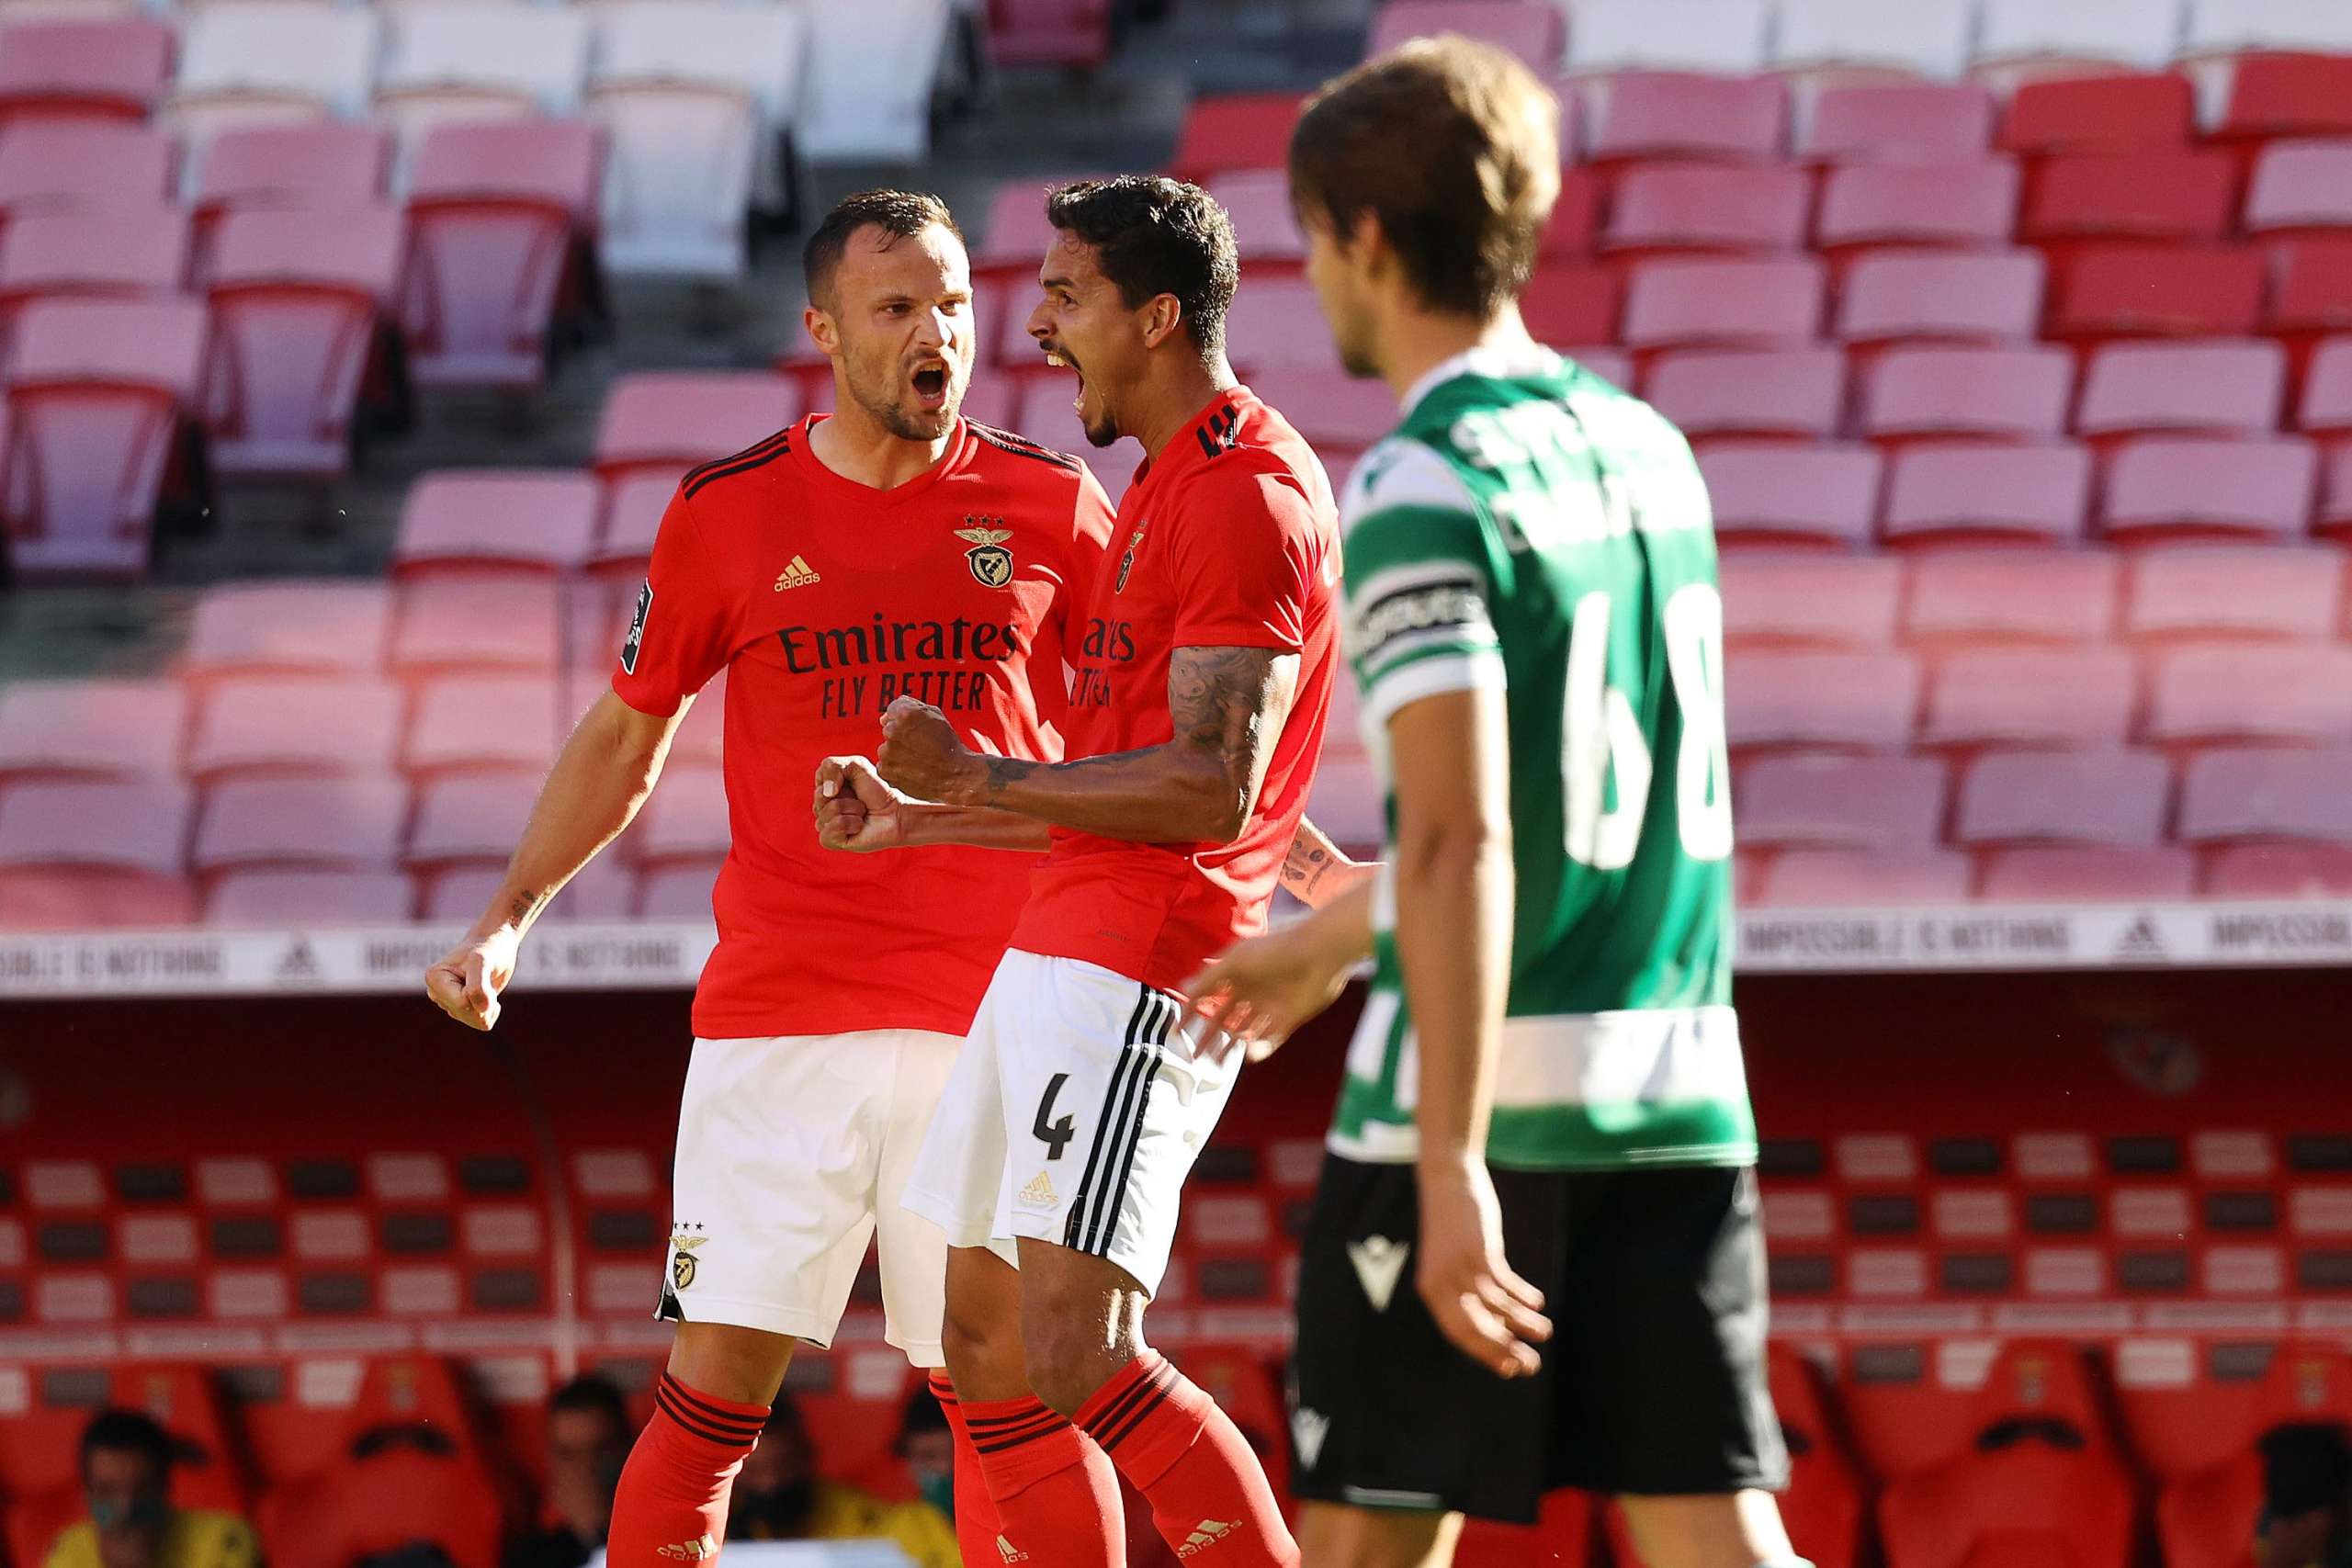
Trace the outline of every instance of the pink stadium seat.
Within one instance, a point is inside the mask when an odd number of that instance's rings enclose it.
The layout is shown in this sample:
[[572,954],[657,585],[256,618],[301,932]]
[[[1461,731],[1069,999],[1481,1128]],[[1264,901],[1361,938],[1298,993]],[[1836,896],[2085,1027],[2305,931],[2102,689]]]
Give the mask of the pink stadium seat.
[[1571,346],[1558,351],[1584,369],[1623,389],[1630,390],[1636,383],[1632,355],[1613,347]]
[[731,843],[728,804],[720,771],[703,766],[668,768],[629,832],[629,846],[639,864],[723,858]]
[[980,238],[971,253],[972,270],[976,277],[1011,282],[1018,298],[1034,304],[1039,265],[1057,234],[1046,216],[1046,194],[1054,182],[1019,178],[998,186],[989,203]]
[[[1528,328],[1539,342],[1555,344],[1605,344],[1617,338],[1624,287],[1617,272],[1603,267],[1553,262],[1541,265],[1521,298],[1521,310]],[[1332,353],[1326,335],[1323,363],[1329,363]],[[1319,315],[1313,321],[1317,333],[1324,331]]]
[[2064,544],[2081,536],[2091,486],[2092,466],[2089,451],[2076,445],[2060,444],[1912,448],[1895,455],[1889,477],[1881,529],[1890,542],[1908,543],[1952,540],[2037,540]]
[[388,128],[367,123],[322,121],[241,127],[222,130],[207,145],[198,172],[196,199],[200,211],[247,209],[302,208],[330,210],[370,207],[385,194],[393,142]]
[[1327,752],[1311,788],[1307,809],[1310,816],[1341,847],[1352,852],[1359,848],[1376,859],[1386,835],[1380,784],[1373,763],[1362,752]]
[[1933,756],[1794,756],[1760,758],[1742,771],[1738,783],[1741,842],[1757,847],[1893,850],[1928,848],[1939,840],[1949,797],[1945,766]]
[[1785,253],[1801,248],[1812,195],[1811,175],[1797,166],[1724,167],[1704,164],[1653,164],[1630,168],[1620,178],[1601,243],[1604,251],[1642,253],[1684,251],[1746,253]]
[[2041,308],[2044,265],[2038,253],[2019,249],[1979,254],[1888,254],[1860,257],[1843,281],[1834,332],[1849,343],[1870,344],[1910,340],[1951,340],[1996,344],[2025,342],[2034,336]]
[[2216,137],[2257,141],[2282,137],[2352,134],[2352,57],[2319,52],[2256,52],[2227,62],[2227,80]]
[[191,234],[184,213],[159,207],[147,211],[26,213],[15,217],[0,233],[0,325],[11,325],[26,305],[37,299],[78,297],[131,299],[172,297],[187,286]]
[[771,436],[798,418],[799,403],[790,380],[766,372],[639,372],[616,378],[608,389],[598,425],[594,460],[597,473],[608,481],[636,468],[658,469],[675,476],[698,464],[740,452]]
[[208,590],[198,603],[183,658],[184,668],[196,676],[227,673],[305,673],[370,674],[381,665],[390,617],[390,588],[384,583],[331,580],[232,584]]
[[0,791],[0,869],[95,867],[175,877],[181,870],[193,804],[191,789],[176,780],[146,779],[103,781],[28,781]]
[[2103,641],[2115,619],[2120,570],[2115,556],[2107,552],[2056,552],[2036,549],[1975,549],[1924,553],[1913,564],[1905,636],[1915,647],[1945,651],[1991,645],[2081,646]]
[[2352,743],[2352,648],[2248,646],[2184,649],[2160,658],[2154,674],[2147,739],[2167,745],[2206,745],[2239,741],[2322,745]]
[[162,96],[172,72],[175,35],[164,22],[143,16],[125,15],[107,17],[58,17],[12,20],[0,29],[0,128],[12,131],[28,125],[87,122],[138,122],[145,119]]
[[149,210],[171,199],[177,152],[170,137],[142,125],[78,125],[20,127],[0,140],[0,211],[11,216],[34,211],[81,210]]
[[1186,112],[1170,172],[1181,178],[1202,183],[1217,174],[1235,169],[1274,169],[1285,166],[1289,136],[1302,102],[1295,93],[1231,94],[1195,100]]
[[2208,897],[2246,899],[2341,897],[2352,896],[2352,846],[2250,844],[2224,848],[2212,856],[2200,889]]
[[401,593],[387,667],[405,675],[471,671],[550,672],[558,666],[564,592],[557,582],[533,575],[503,574],[495,576],[429,576],[407,584]]
[[2035,243],[2128,239],[2174,243],[2218,241],[2228,232],[2236,205],[2236,167],[2227,153],[2207,151],[2062,154],[2051,158],[2037,170],[2018,231],[2020,238]]
[[211,459],[220,471],[237,477],[332,479],[349,467],[354,420],[363,383],[390,312],[404,252],[404,217],[396,208],[352,206],[332,212],[247,210],[230,212],[217,226],[208,269],[215,332],[208,401]]
[[[1081,457],[1114,503],[1124,495],[1143,456],[1139,446],[1125,439],[1107,448],[1095,448],[1088,440],[1073,408],[1071,383],[1055,377],[1035,378],[1024,392],[1017,428],[1025,436],[1054,449]],[[1341,478],[1336,470],[1330,475],[1336,491]],[[1265,373],[1263,367],[1244,374],[1252,377]]]
[[0,775],[56,773],[163,777],[175,775],[188,718],[187,694],[175,682],[146,680],[34,680],[0,684]]
[[2169,774],[2165,760],[2152,752],[2111,750],[1990,752],[1974,761],[1962,777],[1953,837],[1962,843],[1981,846],[2007,842],[2101,843],[2126,846],[2152,845],[2162,840],[2169,796]]
[[199,907],[194,888],[181,877],[96,867],[74,867],[51,870],[0,871],[0,931],[75,932],[114,928],[177,926],[195,920]]
[[[601,854],[563,887],[541,919],[558,921],[626,919],[637,913],[637,878],[621,857],[609,852]],[[483,860],[456,864],[415,878],[422,885],[420,919],[469,923],[481,917],[497,894],[505,875],[505,854],[502,852]]]
[[2352,793],[2343,787],[2352,750],[2253,747],[2208,750],[2189,760],[2184,774],[2178,837],[2186,842],[2211,843],[2235,840],[2281,840],[2352,846]]
[[1251,377],[1250,389],[1262,400],[1282,412],[1328,462],[1360,452],[1385,435],[1397,421],[1396,396],[1384,382],[1335,370],[1273,369]]
[[401,317],[412,348],[412,370],[420,384],[536,388],[543,378],[549,331],[562,288],[579,264],[576,242],[592,228],[597,201],[599,160],[595,130],[584,121],[523,118],[447,123],[428,131],[412,171],[409,198],[413,253]]
[[198,778],[242,771],[383,773],[392,766],[404,704],[399,686],[377,680],[260,675],[224,680],[203,699],[187,756],[187,772]]
[[2120,744],[2130,731],[2138,703],[2137,664],[2127,651],[2101,648],[1987,649],[1956,653],[1943,661],[1932,688],[1920,739],[1926,744],[1968,748],[1993,746],[2090,746]]
[[1105,62],[1111,48],[1111,6],[1107,0],[992,0],[989,8],[989,50],[1000,64],[1093,67]]
[[640,878],[638,890],[638,912],[641,919],[707,920],[712,918],[712,890],[720,864],[714,861],[707,863],[671,865],[649,873]]
[[1902,746],[1910,735],[1920,685],[1917,668],[1906,655],[1883,653],[1750,652],[1733,660],[1727,668],[1728,730],[1732,745],[1745,749],[1895,750]]
[[1903,584],[1899,561],[1885,555],[1857,557],[1816,552],[1740,550],[1727,552],[1721,564],[1725,637],[1739,648],[1881,649],[1892,643]]
[[398,863],[408,807],[405,783],[390,774],[356,774],[339,777],[252,777],[226,779],[208,791],[196,832],[189,865],[199,874],[265,865],[372,870],[389,869]]
[[1885,159],[1911,162],[1965,161],[1981,156],[1991,144],[1996,115],[1995,96],[1980,83],[1920,81],[1832,86],[1819,93],[1801,120],[1795,154],[1803,160],[1834,164]]
[[2007,243],[2018,210],[2019,177],[2016,164],[2007,158],[1979,157],[1942,162],[1864,164],[1832,169],[1825,176],[1814,231],[1814,243],[1824,251],[1849,253],[1868,247],[1993,248]]
[[2012,98],[2001,131],[2001,145],[2011,152],[2031,155],[2177,148],[2187,145],[2192,130],[2193,90],[2186,77],[2173,74],[2125,74],[2061,78],[2022,83]]
[[1584,255],[1591,251],[1598,229],[1601,206],[1601,182],[1593,170],[1579,167],[1562,170],[1557,196],[1539,243],[1539,257],[1544,261]]
[[2243,247],[2120,244],[2085,247],[2061,270],[2048,319],[2048,334],[2057,337],[2146,336],[2231,336],[2251,334],[2259,321],[2264,283],[2262,257]]
[[1544,0],[1388,0],[1376,13],[1365,51],[1367,57],[1384,52],[1412,38],[1445,33],[1458,33],[1510,51],[1540,76],[1549,78],[1559,62],[1562,50],[1562,13]]
[[2262,326],[2266,332],[2287,339],[2291,350],[2306,350],[2311,337],[2352,329],[2352,240],[2338,235],[2277,241],[2266,246],[2272,270],[2270,299]]
[[1726,76],[1673,72],[1633,71],[1596,77],[1579,84],[1577,95],[1593,133],[1588,157],[1600,163],[1667,159],[1761,162],[1778,159],[1785,143],[1789,114],[1787,89],[1772,76]]
[[2326,455],[2318,506],[2312,519],[2312,530],[2335,539],[2352,530],[2352,442],[2333,446]]
[[1978,347],[1926,345],[1892,349],[1875,361],[1863,381],[1860,416],[1863,434],[1883,441],[1953,438],[2047,441],[2062,434],[2073,394],[2075,357],[2055,346]]
[[1822,321],[1824,275],[1822,263],[1809,256],[1757,260],[1659,260],[1641,264],[1633,272],[1623,326],[1623,343],[1635,349],[1707,346],[1797,346],[1816,337]]
[[549,678],[503,675],[446,675],[429,682],[421,692],[403,750],[402,763],[412,773],[506,769],[536,773],[546,770],[575,716],[562,711],[558,682]]
[[2193,544],[2133,551],[2123,622],[2126,634],[2141,640],[2268,640],[2317,643],[2333,638],[2341,621],[2345,573],[2342,555],[2333,549]]
[[2102,345],[2092,354],[2086,371],[2076,424],[2082,434],[2096,436],[2165,433],[2261,434],[2278,428],[2284,397],[2287,356],[2278,344],[2263,340],[2244,341],[2114,343]]
[[2246,197],[2243,220],[2247,233],[2258,236],[2278,235],[2301,231],[2342,231],[2352,228],[2352,140],[2313,140],[2271,142],[2259,155]]
[[1295,268],[1306,254],[1306,243],[1291,209],[1287,175],[1283,170],[1245,170],[1229,172],[1213,180],[1209,193],[1227,210],[1243,267],[1263,276],[1267,268]]
[[2016,903],[2126,902],[2187,900],[2196,889],[2196,856],[2189,851],[2174,845],[2128,848],[2058,845],[2020,847],[1993,852],[1987,858],[1978,895],[1984,901]]
[[[537,794],[538,781],[526,773],[494,773],[435,779],[418,788],[413,823],[407,843],[405,861],[412,868],[478,861],[504,863],[524,829]],[[480,913],[480,899],[471,913]]]
[[10,564],[20,578],[74,573],[139,574],[149,558],[153,515],[184,410],[191,408],[205,346],[206,317],[202,305],[184,300],[131,301],[60,299],[30,304],[20,316],[8,378],[7,524]]
[[256,869],[228,873],[215,881],[204,908],[205,923],[219,927],[402,924],[414,914],[414,893],[407,876],[392,871],[305,870]]
[[2312,353],[2301,397],[2296,423],[2303,431],[2339,437],[2352,434],[2352,336],[2342,336],[2321,342]]
[[581,566],[587,560],[594,538],[600,496],[595,478],[577,469],[444,470],[424,476],[407,492],[393,555],[395,570],[457,565],[469,568],[518,567],[560,573]]
[[1778,442],[1717,442],[1700,457],[1719,536],[1746,542],[1792,542],[1853,546],[1867,540],[1877,506],[1882,463],[1879,454],[1863,445],[1804,446]]
[[604,489],[600,536],[589,562],[597,569],[628,576],[641,576],[650,558],[659,525],[679,487],[676,479],[659,470],[650,469],[630,472]]
[[2110,536],[2173,534],[2239,534],[2284,538],[2303,533],[2309,518],[2317,470],[2317,453],[2308,441],[2285,436],[2232,441],[2197,438],[2149,437],[2129,441],[2116,454],[2107,472],[2102,527]]
[[[1277,278],[1252,281],[1238,290],[1227,316],[1227,354],[1245,377],[1263,368],[1334,368],[1338,362],[1313,288],[1302,278]],[[1023,362],[1038,363],[1037,350],[1022,332]],[[1046,377],[1061,385],[1065,404],[1074,389],[1063,377]]]
[[1698,350],[1661,355],[1652,366],[1643,389],[1647,399],[1690,438],[1729,436],[1826,438],[1838,434],[1846,402],[1844,359],[1834,346],[1781,350]]
[[1778,853],[1765,870],[1760,886],[1752,893],[1743,887],[1742,903],[1774,908],[1890,908],[1961,904],[1970,897],[1971,867],[1967,856],[1947,850],[1917,850],[1884,852],[1839,849],[1800,850]]

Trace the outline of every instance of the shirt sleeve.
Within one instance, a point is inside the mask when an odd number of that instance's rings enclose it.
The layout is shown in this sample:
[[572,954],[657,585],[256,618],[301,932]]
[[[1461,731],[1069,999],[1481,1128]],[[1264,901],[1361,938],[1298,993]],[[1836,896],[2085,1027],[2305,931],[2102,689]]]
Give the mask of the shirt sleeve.
[[1368,722],[1382,727],[1402,706],[1425,696],[1505,684],[1503,658],[1488,605],[1493,588],[1486,535],[1476,499],[1446,459],[1417,441],[1396,440],[1376,448],[1363,460],[1341,502],[1346,613],[1345,639]]
[[733,651],[734,608],[698,522],[682,490],[672,500],[658,530],[648,576],[639,591],[613,680],[613,690],[630,706],[648,715],[665,717],[675,714],[684,699],[697,693],[725,666]]
[[1195,480],[1169,544],[1178,605],[1172,637],[1173,647],[1247,647],[1298,652],[1304,645],[1308,604],[1323,569],[1312,503],[1287,477],[1246,472],[1234,478]]

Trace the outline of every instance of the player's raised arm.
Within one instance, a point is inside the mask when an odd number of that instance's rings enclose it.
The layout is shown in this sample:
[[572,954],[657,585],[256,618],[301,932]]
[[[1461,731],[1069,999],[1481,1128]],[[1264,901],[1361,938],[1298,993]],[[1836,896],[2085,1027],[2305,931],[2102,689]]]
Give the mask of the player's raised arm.
[[1046,823],[1003,811],[949,807],[910,797],[884,781],[870,760],[854,755],[826,758],[818,770],[813,807],[820,841],[826,849],[854,852],[950,844],[1035,852],[1050,847],[1050,829]]

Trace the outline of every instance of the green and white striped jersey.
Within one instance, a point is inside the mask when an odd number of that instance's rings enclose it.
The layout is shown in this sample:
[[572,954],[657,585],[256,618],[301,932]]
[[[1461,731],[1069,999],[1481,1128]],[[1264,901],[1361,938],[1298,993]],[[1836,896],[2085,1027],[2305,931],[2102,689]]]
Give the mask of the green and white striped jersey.
[[[1392,863],[1396,816],[1385,727],[1398,708],[1437,693],[1498,687],[1507,704],[1516,902],[1510,987],[1488,1156],[1497,1166],[1552,1170],[1753,1163],[1757,1145],[1730,987],[1732,831],[1722,682],[1722,612],[1710,507],[1695,461],[1680,434],[1647,406],[1549,351],[1473,351],[1437,367],[1410,391],[1397,429],[1362,460],[1342,500],[1348,650],[1359,682],[1364,736],[1386,787]],[[1408,1162],[1417,1154],[1418,1044],[1399,978],[1393,882],[1383,873],[1374,917],[1377,965],[1329,1143],[1357,1161]]]

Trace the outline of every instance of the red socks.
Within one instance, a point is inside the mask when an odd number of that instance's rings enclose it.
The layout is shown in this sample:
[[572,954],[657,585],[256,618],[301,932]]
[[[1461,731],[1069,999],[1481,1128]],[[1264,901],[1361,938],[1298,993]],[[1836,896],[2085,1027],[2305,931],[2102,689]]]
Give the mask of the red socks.
[[1079,1414],[1078,1424],[1099,1443],[1123,1475],[1149,1499],[1156,1527],[1181,1560],[1200,1560],[1204,1568],[1296,1568],[1301,1557],[1254,1451],[1236,1426],[1207,1395],[1154,1351],[1146,1350],[1096,1392]]
[[608,1537],[607,1562],[611,1568],[674,1568],[715,1559],[725,1537],[728,1502],[736,1473],[765,1425],[771,1407],[729,1402],[691,1389],[664,1371],[656,1382],[654,1413],[633,1446],[616,1493]]
[[1001,1529],[962,1407],[946,1370],[937,1368],[930,1372],[929,1384],[950,1426],[954,1441],[954,1488],[955,1523],[961,1557],[967,1562],[986,1566],[998,1559],[997,1539]]
[[978,1558],[967,1547],[965,1560],[992,1568],[1026,1562],[1033,1568],[1124,1568],[1126,1561],[1123,1507],[1116,1474],[1108,1460],[1065,1418],[1031,1395],[1016,1399],[964,1404],[963,1415],[998,1517],[998,1536]]

